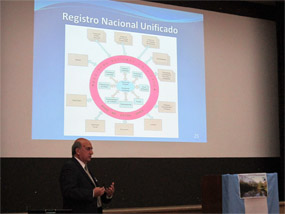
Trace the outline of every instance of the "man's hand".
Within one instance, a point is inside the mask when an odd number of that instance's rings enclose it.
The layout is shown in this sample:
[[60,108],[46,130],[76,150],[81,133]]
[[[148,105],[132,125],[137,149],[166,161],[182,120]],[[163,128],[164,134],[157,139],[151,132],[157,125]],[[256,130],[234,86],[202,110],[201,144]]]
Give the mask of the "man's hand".
[[105,188],[103,187],[97,187],[93,189],[93,196],[95,197],[102,196],[104,194],[105,190]]
[[108,197],[112,197],[115,191],[114,182],[111,182],[113,183],[109,186],[111,187],[106,188],[105,191]]

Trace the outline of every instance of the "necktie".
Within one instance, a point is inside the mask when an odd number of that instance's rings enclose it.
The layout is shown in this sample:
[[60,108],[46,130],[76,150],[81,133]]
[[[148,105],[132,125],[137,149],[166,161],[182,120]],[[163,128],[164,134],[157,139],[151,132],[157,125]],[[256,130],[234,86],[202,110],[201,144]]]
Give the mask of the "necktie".
[[91,180],[92,182],[95,186],[96,188],[96,185],[90,173],[89,172],[88,167],[87,169],[87,165],[86,164],[84,168],[87,174]]
[[[90,173],[89,172],[88,167],[87,169],[87,165],[86,164],[84,168],[87,174],[91,180],[95,187],[96,187],[96,185]],[[97,207],[102,207],[102,203],[101,198],[99,195],[97,198]]]

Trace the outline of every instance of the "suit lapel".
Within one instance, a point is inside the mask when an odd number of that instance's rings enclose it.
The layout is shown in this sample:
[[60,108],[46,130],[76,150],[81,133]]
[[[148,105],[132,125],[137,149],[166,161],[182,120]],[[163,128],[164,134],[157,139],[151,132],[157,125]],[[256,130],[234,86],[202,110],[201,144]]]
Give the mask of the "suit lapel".
[[[88,181],[95,187],[94,184],[90,179],[90,178],[86,172],[78,161],[74,158],[72,158],[74,162],[78,168],[79,170]],[[93,175],[91,173],[91,175],[93,179],[97,186],[97,184],[95,180]]]
[[97,181],[96,177],[93,176],[92,172],[89,171],[89,172],[93,179],[97,187],[99,187],[98,183],[98,179]]

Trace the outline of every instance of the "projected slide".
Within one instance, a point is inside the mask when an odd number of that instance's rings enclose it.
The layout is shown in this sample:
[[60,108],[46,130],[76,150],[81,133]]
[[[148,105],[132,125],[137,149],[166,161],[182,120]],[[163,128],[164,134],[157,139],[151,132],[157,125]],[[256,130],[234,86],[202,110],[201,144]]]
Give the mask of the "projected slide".
[[51,2],[35,1],[34,64],[33,109],[33,118],[32,139],[73,139],[80,136],[98,140],[131,141],[206,142],[206,117],[203,32],[203,16],[200,14],[177,11],[112,1],[69,1]]
[[177,70],[176,61],[176,38],[121,31],[66,25],[65,38],[66,67],[65,72],[65,91],[66,99],[64,127],[65,135],[123,136],[152,137],[178,137],[177,84],[175,71]]

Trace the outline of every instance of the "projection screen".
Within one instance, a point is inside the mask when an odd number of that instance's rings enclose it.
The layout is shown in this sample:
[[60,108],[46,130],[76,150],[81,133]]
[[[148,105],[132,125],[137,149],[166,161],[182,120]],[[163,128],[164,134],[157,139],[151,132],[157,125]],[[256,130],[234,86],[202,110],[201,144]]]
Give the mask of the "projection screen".
[[86,137],[94,143],[94,157],[279,157],[277,69],[277,60],[275,24],[271,21],[188,8],[179,7],[139,1],[124,2],[111,1],[46,1],[4,2],[1,9],[2,17],[1,112],[1,157],[69,157],[72,143],[77,137]]

